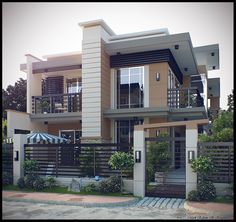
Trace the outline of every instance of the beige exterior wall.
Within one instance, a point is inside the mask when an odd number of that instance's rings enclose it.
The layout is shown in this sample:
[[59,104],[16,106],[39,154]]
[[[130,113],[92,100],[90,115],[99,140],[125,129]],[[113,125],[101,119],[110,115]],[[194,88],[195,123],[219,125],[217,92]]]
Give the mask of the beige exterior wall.
[[43,123],[31,122],[30,117],[30,116],[28,113],[16,111],[14,110],[7,110],[7,137],[13,137],[14,131],[16,129],[26,130],[43,132],[47,132],[47,125],[46,125]]
[[[149,124],[158,123],[163,123],[168,122],[167,118],[149,118]],[[156,137],[156,131],[157,129],[149,129],[149,137]],[[157,130],[160,130],[160,133],[166,132],[169,130],[166,128],[160,128]]]
[[[110,58],[108,54],[106,53],[104,44],[102,41],[101,50],[101,105],[102,113],[106,110],[110,108],[111,104],[110,105],[111,100],[110,96],[110,92],[111,84],[110,86],[111,79],[110,62]],[[102,116],[101,123],[101,135],[104,140],[111,140],[111,123],[109,119]]]
[[[167,96],[168,72],[168,68],[169,66],[167,62],[163,62],[165,63],[160,63],[150,64],[149,67],[149,107],[166,107],[167,105]],[[160,74],[160,81],[156,81],[156,73],[159,72]]]
[[77,122],[69,123],[64,123],[60,122],[62,123],[49,123],[48,126],[48,133],[51,134],[58,136],[59,136],[59,131],[62,130],[81,130],[81,123]]

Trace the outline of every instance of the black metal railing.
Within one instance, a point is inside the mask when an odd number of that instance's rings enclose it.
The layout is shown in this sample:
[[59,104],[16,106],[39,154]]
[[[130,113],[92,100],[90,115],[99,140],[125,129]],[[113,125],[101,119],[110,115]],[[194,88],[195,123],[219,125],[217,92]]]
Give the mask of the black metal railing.
[[204,106],[204,100],[202,96],[200,94],[197,88],[198,87],[191,87],[189,88],[178,88],[168,89],[168,97],[167,95],[168,106],[171,108],[185,108],[200,107]]
[[32,96],[32,112],[33,114],[46,113],[56,113],[75,112],[80,112],[82,108],[82,94],[80,93],[71,93],[69,94],[55,94],[40,96]]

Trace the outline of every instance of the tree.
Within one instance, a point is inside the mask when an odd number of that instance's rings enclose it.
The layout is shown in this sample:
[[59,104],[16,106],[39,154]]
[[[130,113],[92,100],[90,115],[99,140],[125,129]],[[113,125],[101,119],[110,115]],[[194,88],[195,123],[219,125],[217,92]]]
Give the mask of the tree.
[[10,109],[19,111],[26,112],[26,95],[27,81],[21,78],[15,83],[15,85],[14,86],[10,85],[5,89],[7,90],[2,89],[2,114],[4,119],[6,119],[6,109]]
[[232,90],[232,94],[228,95],[228,105],[227,103],[228,107],[228,110],[226,110],[230,112],[234,111],[234,90]]
[[111,167],[111,168],[116,170],[116,169],[120,170],[121,182],[121,192],[122,190],[122,174],[125,170],[132,169],[133,165],[134,167],[134,162],[133,155],[128,153],[122,152],[118,152],[116,151],[110,158],[108,162],[108,163]]

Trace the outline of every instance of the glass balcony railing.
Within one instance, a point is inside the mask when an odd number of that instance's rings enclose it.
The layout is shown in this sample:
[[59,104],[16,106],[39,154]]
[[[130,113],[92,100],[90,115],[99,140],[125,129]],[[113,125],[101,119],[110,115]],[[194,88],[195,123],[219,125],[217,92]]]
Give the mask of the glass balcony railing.
[[168,106],[171,108],[186,108],[199,107],[203,107],[204,105],[204,100],[202,96],[200,94],[197,88],[198,87],[192,87],[188,88],[178,88],[168,89],[168,97],[167,95]]
[[80,112],[82,103],[81,101],[82,99],[82,94],[80,93],[71,93],[69,94],[56,94],[40,96],[32,96],[32,112],[33,114],[48,113],[59,113],[76,112]]

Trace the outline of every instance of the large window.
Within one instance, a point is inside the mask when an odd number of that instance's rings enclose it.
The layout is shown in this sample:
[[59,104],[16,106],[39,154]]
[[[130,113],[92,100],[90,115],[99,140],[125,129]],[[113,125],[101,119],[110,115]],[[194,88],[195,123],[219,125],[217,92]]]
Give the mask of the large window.
[[67,93],[80,93],[82,89],[82,82],[81,78],[73,78],[71,79],[67,79]]
[[143,102],[144,94],[143,96],[144,88],[143,84],[144,72],[144,67],[132,67],[130,68],[124,68],[117,70],[117,107],[118,109],[125,108],[136,108],[143,107]]
[[139,118],[135,119],[119,120],[116,121],[117,127],[117,142],[120,143],[129,143],[133,144],[133,137],[134,125],[144,124],[143,123],[143,119],[138,119]]
[[80,137],[81,139],[82,134],[81,130],[60,130],[59,135],[60,136],[63,138],[67,139],[71,142],[69,143],[76,143],[80,142]]

